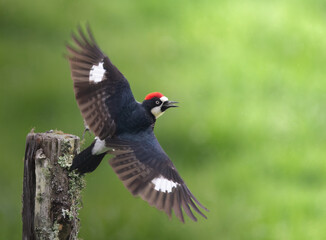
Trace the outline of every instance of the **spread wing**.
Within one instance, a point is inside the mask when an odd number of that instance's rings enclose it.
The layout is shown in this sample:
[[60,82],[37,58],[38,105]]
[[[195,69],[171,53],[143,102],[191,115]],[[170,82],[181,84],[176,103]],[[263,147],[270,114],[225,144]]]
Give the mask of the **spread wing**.
[[113,136],[117,128],[118,122],[117,118],[118,110],[135,101],[128,82],[121,72],[112,64],[108,57],[104,55],[96,43],[88,26],[86,35],[80,27],[78,29],[78,37],[72,33],[72,39],[78,47],[74,47],[68,44],[66,46],[69,53],[68,57],[71,69],[71,75],[73,80],[75,96],[82,115],[86,123],[92,132],[102,140],[108,137]]
[[138,195],[143,199],[160,210],[165,211],[171,218],[173,209],[176,216],[184,223],[184,219],[182,209],[193,221],[198,221],[191,210],[191,208],[206,219],[206,217],[196,205],[207,211],[208,211],[195,197],[190,191],[180,176],[172,162],[161,147],[152,131],[148,131],[145,141],[125,140],[120,140],[114,139],[106,140],[108,145],[115,150],[111,153],[116,156],[108,161],[115,172],[128,190],[134,195]]

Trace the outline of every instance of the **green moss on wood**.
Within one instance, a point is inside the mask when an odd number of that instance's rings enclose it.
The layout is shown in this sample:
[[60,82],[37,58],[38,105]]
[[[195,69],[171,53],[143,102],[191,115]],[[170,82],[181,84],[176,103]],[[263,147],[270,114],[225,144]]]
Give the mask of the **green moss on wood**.
[[[74,151],[71,140],[67,139],[61,141],[61,147],[62,155],[58,157],[58,162],[61,167],[68,171],[69,184],[69,188],[68,193],[72,204],[69,209],[63,209],[62,214],[64,218],[68,217],[73,223],[73,228],[78,231],[79,227],[79,217],[78,219],[79,211],[82,206],[82,201],[81,190],[85,187],[86,183],[84,177],[80,175],[74,171],[70,171],[69,169],[72,163],[74,156]],[[76,237],[78,233],[76,234]]]

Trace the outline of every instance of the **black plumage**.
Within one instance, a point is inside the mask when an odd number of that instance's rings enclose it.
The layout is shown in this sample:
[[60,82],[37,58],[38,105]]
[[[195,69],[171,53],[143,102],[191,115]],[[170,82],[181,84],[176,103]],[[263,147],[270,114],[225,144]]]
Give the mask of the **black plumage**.
[[75,157],[73,163],[70,168],[72,170],[77,169],[78,167],[78,171],[82,173],[86,173],[94,171],[99,165],[106,154],[106,152],[97,155],[93,155],[92,152],[92,150],[94,146],[95,142],[92,143],[92,144]]
[[145,100],[141,103],[136,101],[131,91],[129,83],[123,75],[102,52],[96,43],[88,26],[86,35],[80,27],[78,31],[78,36],[73,33],[72,38],[78,48],[67,45],[76,99],[82,115],[89,128],[98,138],[92,144],[75,158],[71,169],[76,169],[81,173],[93,171],[98,165],[107,152],[115,156],[109,162],[115,172],[128,190],[134,195],[139,196],[150,204],[165,212],[171,217],[172,209],[180,220],[184,222],[182,210],[193,220],[197,220],[190,208],[206,218],[196,205],[207,210],[192,194],[182,179],[171,161],[158,142],[153,131],[157,116],[152,110],[158,106],[161,112],[175,106],[162,95],[158,95]]

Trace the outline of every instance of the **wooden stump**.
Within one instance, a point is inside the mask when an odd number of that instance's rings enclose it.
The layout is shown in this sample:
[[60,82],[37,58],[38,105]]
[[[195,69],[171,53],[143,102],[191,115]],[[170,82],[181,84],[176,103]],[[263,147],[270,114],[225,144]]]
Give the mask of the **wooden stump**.
[[77,239],[79,228],[78,210],[81,208],[81,197],[80,193],[85,183],[82,177],[75,173],[68,170],[73,158],[79,150],[79,138],[73,135],[50,131],[46,133],[31,133],[27,135],[24,165],[23,200],[23,209],[22,213],[23,223],[23,240],[38,239]]

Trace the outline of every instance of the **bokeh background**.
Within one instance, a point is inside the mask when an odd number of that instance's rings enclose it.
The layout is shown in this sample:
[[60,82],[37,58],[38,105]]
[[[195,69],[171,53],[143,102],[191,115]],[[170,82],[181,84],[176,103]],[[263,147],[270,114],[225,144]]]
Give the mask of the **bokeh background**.
[[[0,183],[0,239],[21,239],[21,201],[25,136],[35,126],[37,133],[55,129],[82,136],[83,123],[74,98],[68,63],[64,57],[65,51],[64,43],[70,40],[70,33],[80,23],[89,22],[99,45],[130,82],[135,96],[140,102],[148,92],[160,91],[171,99],[180,102],[180,108],[171,110],[159,119],[155,131],[161,144],[173,161],[189,187],[202,203],[210,209],[207,220],[200,218],[197,224],[188,219],[184,225],[175,218],[171,219],[138,198],[134,198],[123,186],[105,160],[95,172],[86,177],[87,187],[83,194],[84,206],[80,213],[81,221],[80,238],[87,239],[173,239],[274,240],[326,239],[326,82],[326,2],[322,0],[284,0],[266,1],[244,0],[161,1],[143,0],[95,1],[77,0],[33,0],[0,0],[0,144],[1,148]],[[87,144],[93,139],[87,136]]]

